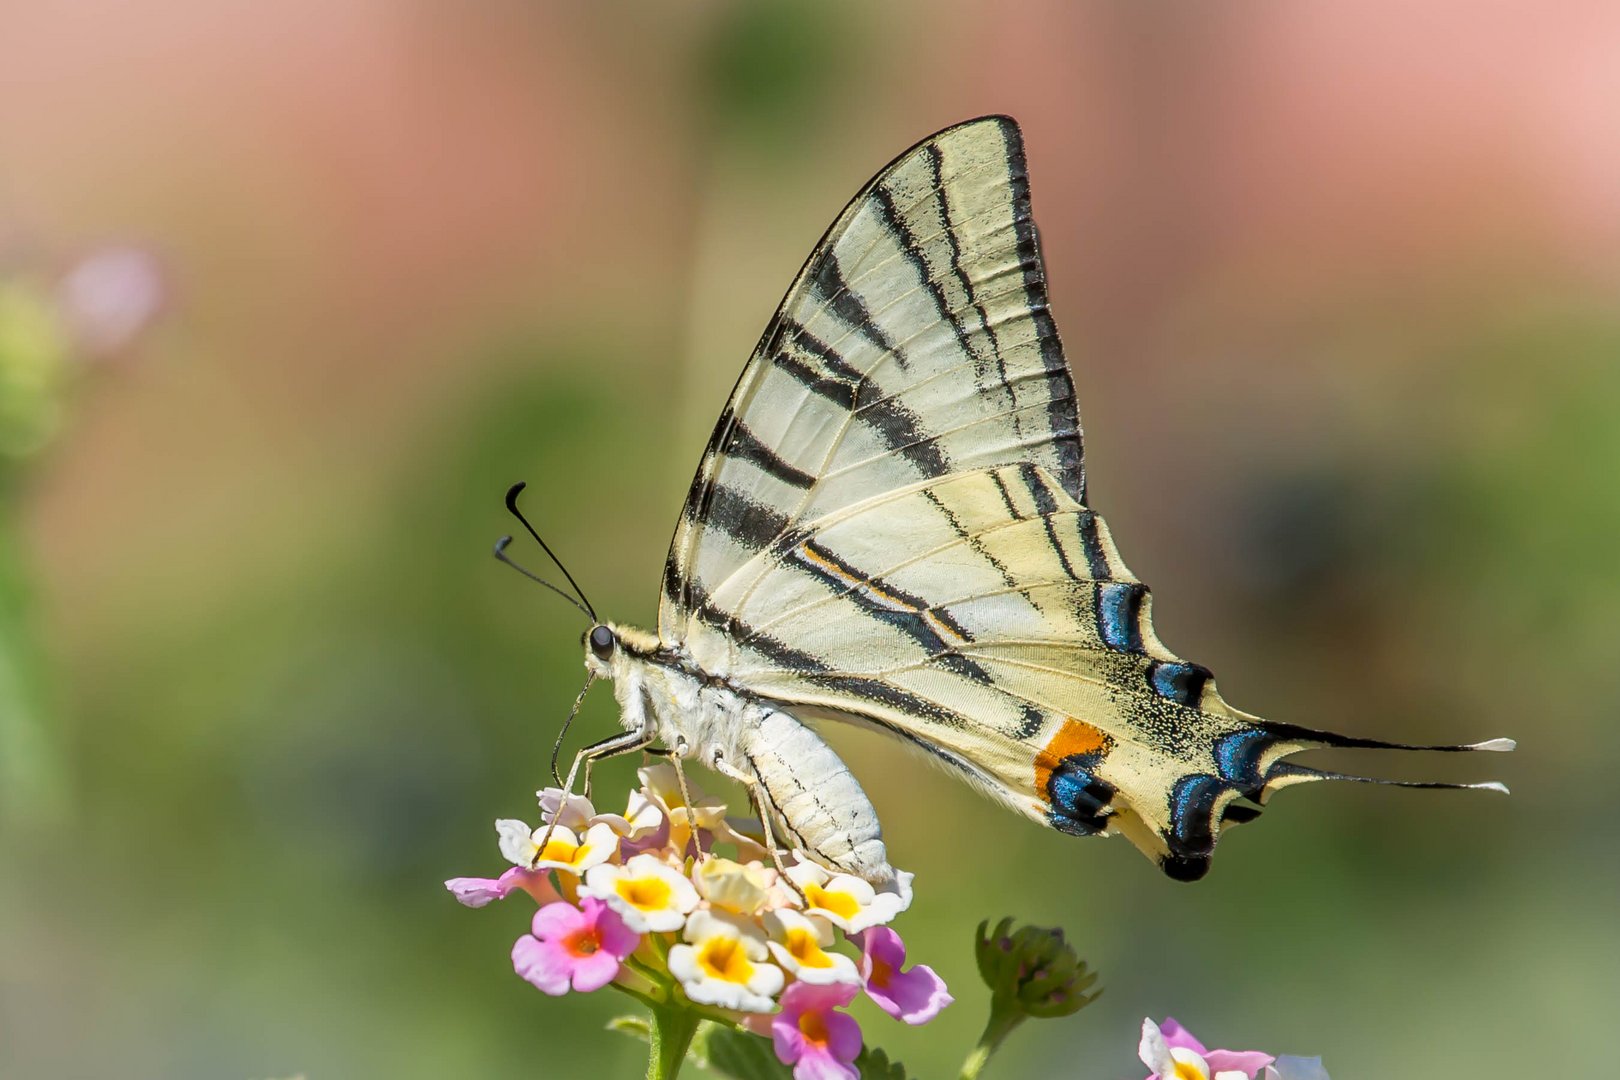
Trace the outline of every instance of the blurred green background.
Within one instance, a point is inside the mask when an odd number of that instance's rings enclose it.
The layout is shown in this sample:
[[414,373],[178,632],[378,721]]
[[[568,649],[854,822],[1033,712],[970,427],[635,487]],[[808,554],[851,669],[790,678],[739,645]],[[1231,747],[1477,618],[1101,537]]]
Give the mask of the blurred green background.
[[[838,735],[920,892],[899,928],[960,995],[945,1024],[908,1031],[868,1010],[868,1034],[927,1078],[948,1073],[983,1020],[969,944],[976,921],[1005,914],[1066,927],[1105,980],[1103,1000],[1073,1020],[1032,1025],[1012,1043],[996,1074],[1135,1078],[1139,1020],[1172,1013],[1211,1044],[1323,1055],[1334,1076],[1527,1077],[1606,1072],[1619,995],[1620,646],[1620,9],[1599,3],[1233,3],[566,4],[363,0],[260,5],[0,4],[0,272],[5,442],[0,477],[0,1076],[234,1077],[638,1076],[635,1045],[599,1030],[622,998],[546,999],[512,974],[507,957],[527,901],[466,912],[441,889],[443,877],[498,872],[491,819],[529,814],[556,728],[580,682],[578,617],[488,558],[507,483],[530,480],[529,509],[605,614],[650,624],[667,538],[710,423],[779,295],[822,228],[874,169],[927,132],[978,113],[1009,111],[1023,122],[1055,302],[1081,397],[1093,494],[1134,570],[1155,587],[1160,636],[1216,671],[1231,702],[1272,718],[1415,742],[1518,737],[1515,756],[1406,762],[1413,776],[1507,780],[1514,797],[1341,787],[1284,793],[1262,823],[1227,838],[1210,879],[1191,887],[1166,881],[1122,841],[1083,842],[1032,828],[874,738]],[[144,254],[87,301],[70,288],[74,271],[111,244]],[[611,730],[613,701],[598,689],[571,741]],[[628,786],[626,763],[603,770],[600,792]]]

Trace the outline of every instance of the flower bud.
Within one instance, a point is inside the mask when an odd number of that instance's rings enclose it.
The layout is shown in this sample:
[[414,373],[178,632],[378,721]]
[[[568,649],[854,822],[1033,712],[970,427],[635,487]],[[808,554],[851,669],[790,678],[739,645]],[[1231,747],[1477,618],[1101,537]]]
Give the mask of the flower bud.
[[1093,1001],[1101,991],[1088,992],[1098,978],[1077,955],[1060,929],[1025,926],[1012,930],[1013,920],[1005,917],[990,931],[987,920],[977,928],[975,951],[980,974],[993,993],[992,1009],[998,1011],[1012,1008],[1025,1015],[1036,1017],[1057,1017],[1071,1014]]

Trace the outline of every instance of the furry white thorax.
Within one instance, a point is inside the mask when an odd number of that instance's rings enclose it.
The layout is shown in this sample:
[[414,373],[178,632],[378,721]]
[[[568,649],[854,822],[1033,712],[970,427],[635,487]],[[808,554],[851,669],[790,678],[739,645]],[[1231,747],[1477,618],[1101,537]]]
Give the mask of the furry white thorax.
[[612,680],[624,729],[649,737],[652,742],[724,774],[730,769],[757,782],[761,796],[776,818],[778,838],[829,869],[853,874],[880,885],[893,880],[875,809],[847,766],[815,732],[784,710],[735,690],[722,679],[707,676],[689,662],[660,651],[657,636],[636,629],[607,623],[619,643],[606,661],[595,656],[587,644],[584,661],[591,674]]

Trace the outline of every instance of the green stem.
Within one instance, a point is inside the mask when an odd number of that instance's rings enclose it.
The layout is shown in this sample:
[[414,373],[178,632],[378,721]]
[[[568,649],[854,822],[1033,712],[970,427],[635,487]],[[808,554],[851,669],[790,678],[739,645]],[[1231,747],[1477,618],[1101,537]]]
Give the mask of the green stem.
[[699,1017],[690,1010],[678,1007],[662,1007],[653,1009],[653,1022],[651,1030],[651,1043],[647,1076],[648,1080],[675,1080],[685,1059],[699,1022]]
[[977,1044],[965,1060],[960,1075],[960,1080],[976,1080],[987,1062],[1007,1036],[1023,1022],[1025,1015],[1016,1009],[1000,1010],[993,1007],[991,1015]]

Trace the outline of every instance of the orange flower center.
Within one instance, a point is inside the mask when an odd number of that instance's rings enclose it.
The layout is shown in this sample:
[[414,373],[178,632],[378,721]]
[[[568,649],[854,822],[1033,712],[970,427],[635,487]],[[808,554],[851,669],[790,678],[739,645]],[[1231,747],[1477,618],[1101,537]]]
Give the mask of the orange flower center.
[[563,940],[563,945],[571,954],[581,957],[587,957],[595,954],[601,948],[601,941],[593,927],[579,930],[565,936]]
[[809,1011],[800,1015],[798,1022],[799,1030],[806,1041],[819,1048],[823,1048],[827,1045],[829,1034],[824,1015],[818,1011]]
[[886,987],[895,972],[891,964],[879,957],[872,956],[872,968],[869,982],[881,987]]

